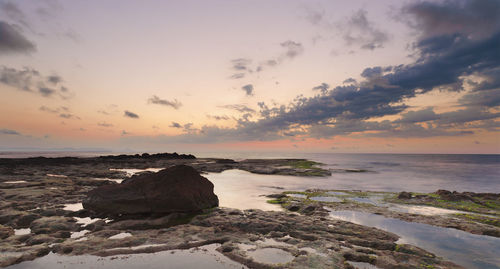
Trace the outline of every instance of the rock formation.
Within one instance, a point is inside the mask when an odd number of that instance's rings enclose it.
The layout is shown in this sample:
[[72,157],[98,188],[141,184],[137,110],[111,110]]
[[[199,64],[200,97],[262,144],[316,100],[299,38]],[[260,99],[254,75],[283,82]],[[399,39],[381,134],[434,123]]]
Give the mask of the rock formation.
[[108,185],[97,188],[89,192],[87,197],[83,202],[83,207],[88,210],[98,215],[104,216],[132,215],[182,213],[191,213],[218,206],[218,197],[213,193],[214,185],[207,179],[199,174],[194,168],[184,165],[178,165],[160,171],[156,173],[147,173],[135,176],[119,184]]

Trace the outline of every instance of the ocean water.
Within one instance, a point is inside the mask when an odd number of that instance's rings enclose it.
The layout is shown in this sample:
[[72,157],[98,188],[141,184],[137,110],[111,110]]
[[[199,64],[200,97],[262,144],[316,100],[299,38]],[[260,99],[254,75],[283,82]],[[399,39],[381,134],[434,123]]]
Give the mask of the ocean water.
[[[324,168],[332,170],[332,176],[324,178],[309,178],[283,177],[278,180],[269,180],[275,182],[275,186],[287,189],[312,188],[384,191],[398,191],[431,192],[441,189],[478,192],[500,192],[500,155],[446,154],[353,154],[331,153],[267,153],[235,152],[225,153],[217,152],[211,153],[207,152],[199,153],[192,153],[198,157],[213,157],[240,160],[251,158],[301,158],[313,160],[325,164]],[[40,156],[51,157],[71,156],[86,157],[104,155],[116,155],[121,153],[103,152],[58,152],[0,152],[0,158],[20,158]],[[346,172],[347,169],[367,171],[365,172]],[[254,177],[245,176],[245,180],[250,180]],[[241,183],[242,179],[234,178]],[[257,184],[262,184],[259,179]],[[236,174],[231,177],[238,177]]]
[[[274,154],[252,153],[210,154],[204,153],[195,156],[206,157],[220,157],[236,159],[255,158],[303,158],[325,163],[324,167],[333,171],[331,176],[326,178],[317,178],[317,182],[312,182],[313,187],[328,189],[336,189],[384,191],[398,191],[433,192],[439,189],[479,192],[500,192],[500,155],[476,155],[454,154],[345,154],[323,153],[290,153]],[[345,169],[362,170],[367,172],[346,172]],[[306,180],[309,184],[312,180]]]

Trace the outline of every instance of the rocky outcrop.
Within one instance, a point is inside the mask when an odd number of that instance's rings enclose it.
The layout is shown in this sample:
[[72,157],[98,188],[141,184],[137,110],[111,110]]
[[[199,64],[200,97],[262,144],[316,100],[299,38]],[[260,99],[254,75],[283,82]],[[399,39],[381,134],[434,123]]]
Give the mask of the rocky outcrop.
[[214,185],[207,179],[199,174],[194,168],[184,165],[178,165],[160,171],[156,173],[148,173],[135,176],[119,184],[103,186],[90,191],[83,203],[84,208],[98,215],[105,216],[133,215],[156,214],[165,214],[181,212],[197,212],[201,210],[218,206],[218,197],[213,193]]

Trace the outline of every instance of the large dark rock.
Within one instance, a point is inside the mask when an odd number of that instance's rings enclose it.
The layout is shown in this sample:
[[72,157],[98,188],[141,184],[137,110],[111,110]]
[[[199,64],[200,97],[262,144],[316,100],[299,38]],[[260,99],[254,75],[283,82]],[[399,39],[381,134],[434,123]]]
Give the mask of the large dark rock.
[[199,174],[194,168],[184,165],[178,165],[160,171],[156,173],[149,173],[135,176],[121,183],[122,184],[102,186],[89,192],[87,197],[82,204],[84,208],[99,215],[127,215],[150,214],[165,214],[177,212],[196,212],[201,210],[218,206],[218,197],[213,193],[214,185],[207,179]]

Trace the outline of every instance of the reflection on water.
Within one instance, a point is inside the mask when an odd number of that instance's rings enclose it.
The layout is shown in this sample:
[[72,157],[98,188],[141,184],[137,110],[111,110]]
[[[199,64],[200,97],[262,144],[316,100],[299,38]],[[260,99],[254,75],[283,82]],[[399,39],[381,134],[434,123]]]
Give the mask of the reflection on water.
[[91,232],[88,230],[81,230],[83,231],[76,232],[72,232],[70,238],[75,239],[83,237],[86,233]]
[[121,171],[126,173],[129,178],[135,174],[142,172],[148,171],[153,172],[157,172],[164,169],[165,168],[155,168],[137,169],[116,169],[112,168],[108,170],[115,171]]
[[356,268],[359,269],[376,269],[379,268],[371,264],[363,262],[355,262],[349,261],[347,262]]
[[124,232],[117,234],[110,237],[108,238],[111,239],[121,239],[126,238],[132,236],[132,234],[128,233],[122,233]]
[[468,268],[500,268],[500,238],[472,234],[455,229],[438,227],[419,223],[407,222],[374,214],[354,211],[331,211],[330,214],[333,218],[352,222],[358,224],[374,227],[394,233],[401,237],[398,243],[412,244]]
[[473,213],[462,211],[448,209],[432,207],[431,206],[409,205],[398,205],[394,204],[389,207],[390,210],[395,211],[406,213],[424,215],[438,215],[449,214],[462,213],[473,214]]
[[19,229],[14,229],[15,235],[24,235],[29,234],[31,233],[31,229],[29,228],[23,228]]
[[348,195],[348,193],[344,192],[333,191],[330,191],[326,192],[326,194],[331,195]]
[[101,257],[88,255],[76,256],[65,256],[52,253],[32,261],[27,261],[5,268],[14,269],[29,269],[33,268],[42,269],[61,269],[66,268],[77,269],[100,268],[116,269],[131,268],[139,268],[158,269],[169,268],[173,269],[194,268],[205,268],[209,269],[230,268],[248,268],[227,258],[215,250],[220,245],[216,244],[212,244],[195,249],[168,251],[146,254],[119,255],[107,257]]
[[91,178],[95,180],[106,181],[111,181],[115,182],[119,184],[123,181],[123,179],[119,179],[105,178]]
[[377,196],[372,196],[368,197],[349,197],[346,199],[361,203],[366,203],[374,205],[382,205],[383,202],[382,201],[383,197]]
[[343,200],[336,197],[324,196],[318,196],[316,197],[310,197],[309,199],[311,200],[323,202],[342,202]]
[[83,207],[82,203],[76,203],[72,204],[64,204],[64,208],[63,208],[64,210],[73,211],[78,211],[83,209]]

